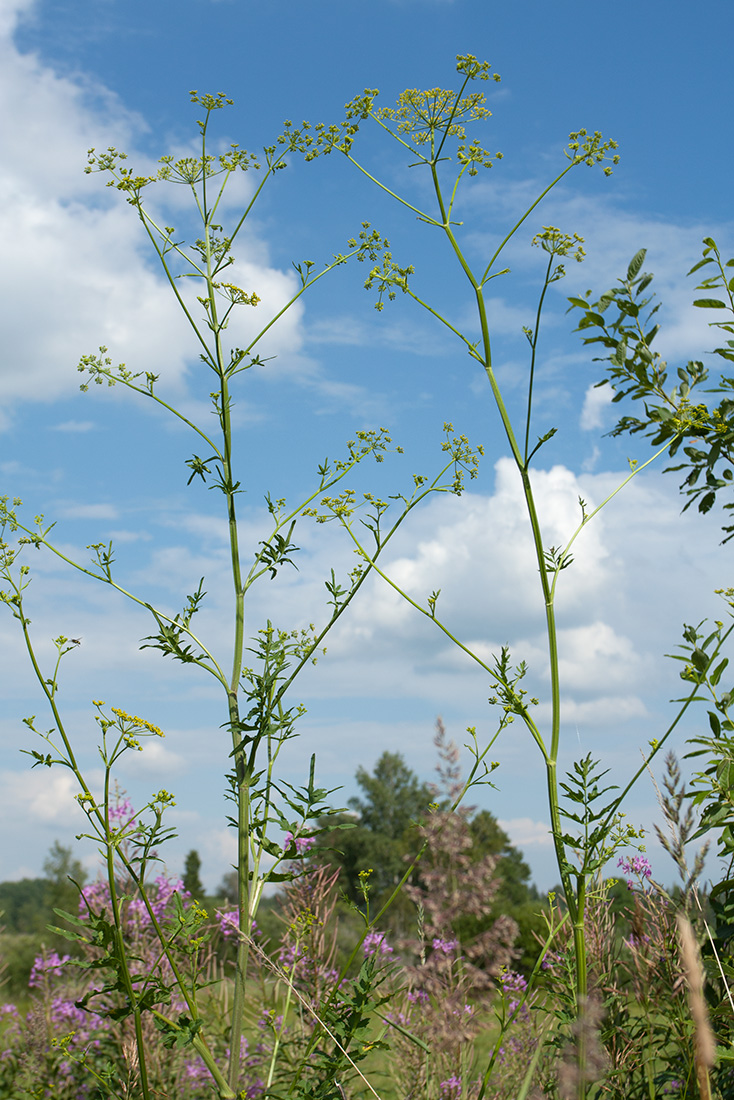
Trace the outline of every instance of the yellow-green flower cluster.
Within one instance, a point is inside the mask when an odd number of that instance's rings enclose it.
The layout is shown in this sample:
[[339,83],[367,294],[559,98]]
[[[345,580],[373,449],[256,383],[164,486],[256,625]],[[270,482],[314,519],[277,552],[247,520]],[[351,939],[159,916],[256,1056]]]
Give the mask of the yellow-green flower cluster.
[[159,727],[145,719],[135,716],[131,716],[121,708],[111,707],[112,712],[117,718],[119,723],[130,723],[135,729],[144,730],[153,735],[161,737],[165,736]]
[[578,262],[582,262],[586,254],[583,248],[584,238],[575,233],[571,235],[563,233],[560,229],[553,226],[544,226],[541,232],[533,237],[531,244],[540,247],[551,255],[565,256],[571,253]]

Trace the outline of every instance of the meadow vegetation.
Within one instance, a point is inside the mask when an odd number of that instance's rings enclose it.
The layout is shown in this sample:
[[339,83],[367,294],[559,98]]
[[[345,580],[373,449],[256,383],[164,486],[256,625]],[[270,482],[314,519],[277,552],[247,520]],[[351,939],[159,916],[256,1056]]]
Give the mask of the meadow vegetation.
[[[83,385],[122,386],[165,409],[195,436],[187,483],[216,490],[227,522],[232,593],[232,648],[225,656],[196,629],[206,579],[195,585],[175,616],[119,583],[113,544],[94,543],[91,562],[73,559],[44,516],[27,517],[20,499],[0,497],[0,598],[14,617],[50,717],[23,719],[37,747],[25,750],[36,768],[68,768],[75,777],[86,837],[104,853],[101,874],[85,883],[71,854],[57,848],[29,912],[54,903],[53,938],[32,962],[23,1004],[3,1006],[2,1094],[14,1097],[219,1098],[490,1100],[536,1097],[732,1097],[732,999],[734,743],[726,676],[734,590],[722,589],[725,619],[685,626],[677,654],[683,690],[671,723],[644,746],[642,762],[619,788],[607,784],[605,763],[586,755],[560,776],[562,698],[556,608],[578,539],[604,506],[579,500],[578,523],[562,547],[545,543],[531,471],[556,431],[533,437],[536,370],[546,293],[585,252],[579,235],[541,224],[531,239],[542,255],[535,325],[528,329],[527,397],[522,418],[513,422],[497,374],[485,295],[508,243],[565,175],[585,166],[611,174],[617,144],[585,129],[570,134],[562,168],[481,265],[472,266],[455,213],[465,186],[499,159],[473,133],[489,115],[480,82],[500,78],[468,54],[457,58],[458,89],[406,90],[390,108],[369,88],[352,100],[338,124],[286,126],[269,147],[254,155],[236,145],[214,155],[209,131],[227,97],[195,93],[200,156],[162,157],[154,174],[137,174],[119,150],[89,151],[87,171],[100,173],[133,209],[188,323],[214,416],[204,426],[170,405],[159,376],[115,363],[105,346],[80,360]],[[296,503],[268,494],[269,536],[247,546],[240,521],[241,472],[232,414],[233,397],[266,362],[267,332],[314,284],[352,262],[362,263],[379,311],[401,294],[449,329],[489,386],[505,443],[517,470],[535,553],[533,578],[547,633],[549,721],[523,685],[528,667],[505,646],[489,660],[443,620],[438,589],[419,600],[402,590],[384,562],[392,537],[434,493],[461,495],[484,451],[447,422],[436,469],[389,496],[357,492],[350,479],[356,468],[398,450],[386,428],[359,428],[339,458],[318,464],[310,491]],[[239,852],[225,903],[201,897],[198,857],[191,853],[182,882],[162,870],[174,794],[162,788],[134,807],[115,784],[117,762],[164,733],[152,720],[94,699],[104,781],[93,785],[81,767],[59,693],[63,669],[80,642],[60,632],[47,668],[31,628],[31,550],[53,554],[90,581],[120,591],[153,623],[142,643],[215,683],[221,698],[210,723],[231,738],[231,769],[225,780]],[[385,583],[473,661],[485,679],[497,726],[486,744],[469,728],[465,772],[458,746],[437,727],[438,783],[419,783],[398,754],[385,754],[373,775],[357,774],[364,796],[339,809],[318,782],[315,758],[300,787],[282,781],[278,762],[304,711],[294,694],[297,680],[369,581]],[[227,323],[235,310],[258,311],[258,290],[225,281],[249,214],[288,160],[340,156],[446,243],[465,281],[479,339],[471,339],[416,289],[415,272],[367,222],[323,265],[295,262],[300,285],[289,303],[262,323],[245,348],[227,344]],[[638,402],[614,430],[650,435],[654,454],[635,463],[611,497],[665,452],[677,460],[687,504],[732,509],[734,380],[722,376],[714,388],[701,361],[670,369],[653,348],[658,328],[642,249],[614,289],[569,300],[585,344],[601,354],[615,401]],[[545,778],[558,888],[543,900],[532,894],[523,862],[490,815],[470,808],[471,792],[493,781],[492,747],[513,722],[524,732]],[[297,525],[338,526],[357,554],[349,574],[325,578],[326,606],[313,608],[313,623],[249,622],[249,592],[295,563]],[[662,758],[660,835],[680,873],[675,891],[654,880],[641,837],[622,809],[630,789]],[[713,355],[734,362],[734,264],[706,237],[696,302],[725,338]],[[360,130],[376,125],[430,186],[398,195],[359,157]],[[188,189],[200,225],[191,243],[150,211],[146,194],[167,184]],[[698,769],[688,791],[668,744],[684,713],[704,703],[709,728],[683,749]],[[709,834],[724,859],[720,880],[703,889],[701,855],[687,856],[687,845]],[[227,182],[242,171],[257,179],[245,208],[224,227]],[[9,892],[6,906],[15,930],[21,921]]]

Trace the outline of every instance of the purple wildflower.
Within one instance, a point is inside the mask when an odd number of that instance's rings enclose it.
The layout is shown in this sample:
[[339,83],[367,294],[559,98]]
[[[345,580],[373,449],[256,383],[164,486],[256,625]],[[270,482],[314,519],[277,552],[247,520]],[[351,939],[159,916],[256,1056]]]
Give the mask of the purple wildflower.
[[57,976],[60,970],[70,958],[69,954],[61,957],[54,951],[44,956],[42,955],[36,956],[31,971],[28,984],[30,988],[36,988],[42,986],[44,977],[53,973]]
[[302,855],[308,852],[315,844],[315,838],[306,836],[302,837],[294,837],[291,832],[287,832],[284,837],[283,848],[285,853],[293,844],[298,855]]
[[136,815],[129,798],[123,798],[118,801],[116,805],[109,806],[108,813],[108,820],[111,827],[114,828],[124,829],[135,822]]
[[551,970],[561,961],[561,957],[557,952],[548,951],[543,958],[541,965],[541,970]]
[[433,949],[446,955],[452,954],[458,947],[458,939],[446,940],[437,937],[433,939],[432,944]]
[[365,937],[363,944],[363,950],[365,958],[376,955],[383,957],[393,953],[393,948],[387,944],[384,934],[380,932],[369,932]]
[[411,991],[407,994],[407,998],[411,1003],[426,1004],[429,1000],[429,994],[424,990],[419,989]]
[[[617,866],[621,868],[625,875],[634,875],[640,878],[650,878],[652,871],[651,864],[647,858],[643,856],[635,856],[630,859],[624,857],[620,857]],[[631,878],[626,878],[628,889],[632,889],[634,884]]]
[[[506,1001],[508,1015],[512,1016],[520,1004],[527,990],[527,981],[522,975],[507,969],[500,978],[503,995]],[[524,1021],[529,1018],[528,1004],[523,1004],[517,1018]]]
[[235,938],[239,932],[239,911],[235,909],[233,910],[215,910],[215,916],[222,936],[226,939]]

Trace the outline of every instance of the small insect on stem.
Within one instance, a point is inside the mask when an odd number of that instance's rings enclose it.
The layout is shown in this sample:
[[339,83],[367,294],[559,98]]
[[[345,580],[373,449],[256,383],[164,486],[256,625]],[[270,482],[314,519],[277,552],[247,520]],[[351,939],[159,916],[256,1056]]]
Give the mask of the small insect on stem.
[[76,646],[80,646],[82,642],[82,638],[70,638],[69,640],[72,644]]

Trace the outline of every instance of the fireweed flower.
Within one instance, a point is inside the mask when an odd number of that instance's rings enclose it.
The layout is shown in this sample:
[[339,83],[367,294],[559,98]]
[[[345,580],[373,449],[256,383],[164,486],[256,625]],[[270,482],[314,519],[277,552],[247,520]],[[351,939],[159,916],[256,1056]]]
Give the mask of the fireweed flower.
[[631,950],[635,950],[651,942],[649,936],[645,934],[639,935],[632,931],[629,936],[623,939],[623,941]]
[[[191,895],[184,887],[181,879],[169,879],[165,873],[161,873],[154,880],[153,885],[154,889],[149,889],[148,896],[155,919],[161,921],[165,916],[174,893],[178,893],[185,907],[191,899]],[[142,928],[147,927],[152,923],[147,907],[141,898],[135,898],[129,903],[128,914],[130,921]]]
[[304,854],[310,850],[315,844],[315,838],[311,837],[294,837],[292,833],[288,831],[285,835],[283,843],[283,851],[286,852],[292,844],[295,844],[296,852],[300,855]]
[[129,798],[119,799],[116,805],[109,806],[108,813],[108,819],[111,826],[123,829],[135,822],[136,815]]
[[[237,937],[240,929],[239,916],[239,911],[236,909],[221,909],[215,911],[214,915],[220,932],[225,939],[231,939]],[[262,933],[254,919],[251,925],[251,937],[256,938]]]
[[[512,1015],[516,1010],[527,990],[527,981],[522,975],[513,971],[507,970],[502,975],[500,979],[503,995],[506,1001],[508,1015]],[[516,1019],[529,1020],[528,1004],[524,1004]]]
[[94,882],[84,886],[81,892],[81,896],[79,900],[79,916],[85,916],[87,912],[87,903],[94,912],[100,912],[110,907],[109,887],[106,881],[99,879]]
[[182,879],[173,879],[169,880],[166,874],[162,873],[153,880],[156,888],[155,899],[151,905],[157,919],[161,919],[174,893],[178,893],[184,903],[190,900],[191,895],[184,887]]
[[78,1037],[88,1040],[90,1026],[104,1026],[104,1021],[102,1017],[95,1013],[78,1008],[74,1002],[60,995],[52,999],[50,1008],[52,1020],[57,1028],[62,1031],[74,1030]]
[[[617,865],[622,870],[625,875],[635,875],[639,879],[646,878],[650,878],[652,870],[649,860],[643,856],[635,856],[630,859],[621,856]],[[627,878],[627,885],[629,889],[633,888],[634,884],[631,878]]]
[[370,932],[365,937],[363,944],[363,950],[365,958],[376,955],[383,957],[393,953],[393,948],[387,944],[384,934],[379,932]]
[[458,939],[446,940],[437,937],[432,940],[432,946],[434,950],[448,956],[456,950],[458,946]]
[[454,1100],[460,1096],[462,1087],[461,1079],[457,1075],[454,1075],[439,1084],[441,1100]]
[[541,963],[541,970],[548,970],[552,969],[561,962],[561,957],[557,952],[548,951],[545,955]]
[[[180,1094],[188,1100],[197,1100],[210,1095],[209,1085],[211,1081],[210,1073],[202,1061],[195,1055],[191,1055],[192,1060],[187,1061],[183,1068],[183,1080],[188,1087]],[[265,1088],[264,1082],[257,1074],[253,1077],[249,1074],[240,1080],[240,1095],[249,1099],[261,1096]],[[241,1044],[241,1058],[244,1069],[250,1071],[260,1066],[264,1049],[256,1046],[251,1054],[247,1040],[243,1037]],[[229,1053],[228,1048],[225,1052],[225,1059],[220,1060],[220,1068],[224,1069]]]
[[42,986],[44,977],[49,976],[58,976],[62,967],[69,961],[70,957],[68,954],[61,957],[54,951],[45,956],[36,956],[31,971],[28,983],[29,987],[34,988],[38,988]]
[[257,1022],[257,1026],[260,1030],[265,1031],[273,1030],[280,1031],[283,1026],[283,1015],[276,1015],[275,1009],[265,1009]]
[[[147,894],[155,919],[161,921],[168,911],[174,892],[178,894],[186,908],[192,896],[184,888],[182,880],[178,879],[169,880],[165,873],[160,873],[148,887]],[[111,908],[111,904],[108,883],[101,878],[82,888],[79,904],[79,915],[85,917],[87,913],[87,905],[94,912],[100,913]],[[147,928],[151,925],[150,915],[143,900],[138,897],[128,901],[125,912],[125,922],[130,932]]]
[[429,1001],[429,994],[424,990],[411,990],[407,995],[407,999],[412,1003],[425,1004]]
[[236,937],[239,933],[239,914],[238,910],[215,910],[215,918],[222,936],[226,939],[230,939]]

